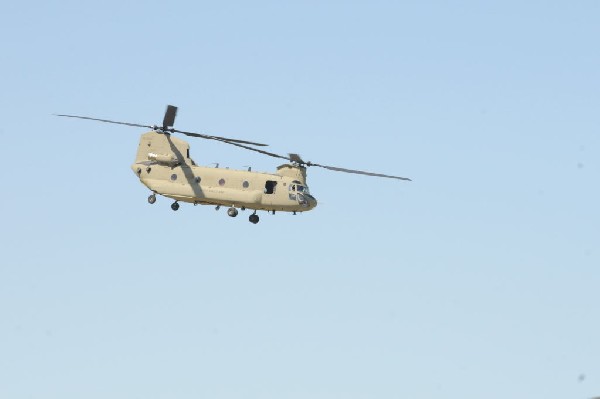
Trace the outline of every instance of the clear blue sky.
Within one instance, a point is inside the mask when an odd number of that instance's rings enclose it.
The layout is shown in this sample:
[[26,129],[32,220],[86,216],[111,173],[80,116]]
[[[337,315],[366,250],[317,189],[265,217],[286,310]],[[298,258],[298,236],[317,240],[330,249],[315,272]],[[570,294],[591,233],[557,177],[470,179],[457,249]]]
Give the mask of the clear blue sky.
[[[4,2],[0,30],[1,189],[0,270],[0,397],[13,399],[316,398],[586,399],[600,394],[600,138],[600,1],[267,2],[108,1]],[[298,152],[310,161],[412,177],[409,183],[309,169],[309,185],[321,204],[305,215],[264,215],[256,227],[247,222],[247,212],[234,220],[210,207],[185,206],[173,213],[164,197],[151,206],[146,201],[147,192],[129,169],[143,130],[54,117],[52,113],[68,113],[150,124],[160,122],[167,103],[180,106],[176,128],[267,142],[275,152]],[[273,171],[278,161],[226,146],[194,140],[191,153],[198,163]]]

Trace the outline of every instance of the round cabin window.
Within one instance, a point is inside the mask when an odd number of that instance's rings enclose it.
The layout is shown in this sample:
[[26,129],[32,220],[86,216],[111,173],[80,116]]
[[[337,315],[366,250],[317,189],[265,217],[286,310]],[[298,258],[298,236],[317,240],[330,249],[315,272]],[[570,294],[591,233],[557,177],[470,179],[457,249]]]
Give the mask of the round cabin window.
[[220,186],[224,186],[225,184],[225,179],[221,178],[218,183]]
[[248,181],[244,181],[242,185],[244,187],[242,188],[247,188],[249,187],[249,183]]
[[171,180],[174,181],[178,180],[177,179],[177,174],[172,174],[171,176]]

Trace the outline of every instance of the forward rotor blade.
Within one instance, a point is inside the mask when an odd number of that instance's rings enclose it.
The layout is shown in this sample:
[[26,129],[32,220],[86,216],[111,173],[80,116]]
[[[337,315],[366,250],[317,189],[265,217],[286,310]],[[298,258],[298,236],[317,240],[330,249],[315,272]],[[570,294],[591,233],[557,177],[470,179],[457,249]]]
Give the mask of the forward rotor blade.
[[314,166],[324,168],[329,170],[347,173],[364,175],[376,177],[379,177],[395,179],[409,181],[413,181],[408,178],[390,175],[383,174],[364,171],[350,169],[337,167],[318,164],[309,162],[306,166]]
[[136,127],[142,127],[147,128],[154,129],[154,127],[149,125],[145,125],[125,122],[115,121],[104,119],[93,118],[89,117],[72,115],[60,114],[54,114],[55,116],[66,117],[98,121],[108,123],[117,124]]
[[268,144],[259,143],[248,141],[217,136],[201,134],[199,133],[183,131],[175,129],[168,129],[168,131],[180,133],[192,137],[197,137],[207,139],[220,141],[224,142],[235,143],[246,144],[256,146],[268,146]]
[[163,121],[163,130],[165,130],[169,128],[170,127],[174,126],[174,123],[177,112],[177,107],[168,104]]
[[[302,164],[309,166],[314,166],[323,168],[334,171],[355,174],[357,174],[375,177],[389,178],[394,179],[408,181],[413,181],[409,178],[396,176],[377,173],[330,166],[307,162],[306,163],[302,161]],[[297,162],[301,159],[298,154],[289,154],[289,156],[285,156],[278,154],[255,148],[231,142],[224,141],[227,143],[235,146],[266,155],[276,158],[283,159],[292,162]]]

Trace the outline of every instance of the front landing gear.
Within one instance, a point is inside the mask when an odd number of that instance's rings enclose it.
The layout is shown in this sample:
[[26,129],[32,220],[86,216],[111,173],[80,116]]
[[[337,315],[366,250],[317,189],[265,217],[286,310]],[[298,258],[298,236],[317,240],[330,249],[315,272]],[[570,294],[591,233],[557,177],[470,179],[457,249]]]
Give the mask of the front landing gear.
[[154,204],[156,201],[156,196],[155,194],[151,194],[148,198],[148,203],[150,204]]
[[258,215],[255,213],[249,216],[249,221],[253,224],[257,224],[259,221],[260,220]]
[[238,210],[236,208],[232,207],[230,208],[229,208],[227,212],[228,216],[232,217],[236,217],[238,214]]
[[171,203],[171,208],[173,211],[177,211],[179,209],[179,205],[177,201],[175,201],[172,205]]

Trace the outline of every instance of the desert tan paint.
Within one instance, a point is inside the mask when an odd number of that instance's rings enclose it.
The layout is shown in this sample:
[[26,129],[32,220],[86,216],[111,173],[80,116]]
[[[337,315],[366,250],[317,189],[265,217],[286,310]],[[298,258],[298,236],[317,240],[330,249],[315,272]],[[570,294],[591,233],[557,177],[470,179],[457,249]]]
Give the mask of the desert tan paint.
[[[197,166],[189,156],[189,143],[170,135],[151,131],[141,136],[138,151],[132,169],[144,185],[154,192],[178,201],[199,204],[208,204],[269,211],[303,212],[315,208],[318,202],[311,196],[297,193],[292,189],[298,186],[306,186],[306,167],[287,164],[281,165],[274,174],[218,168]],[[266,184],[273,185],[273,193],[267,193]]]

